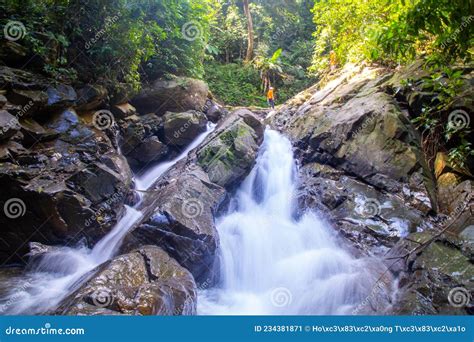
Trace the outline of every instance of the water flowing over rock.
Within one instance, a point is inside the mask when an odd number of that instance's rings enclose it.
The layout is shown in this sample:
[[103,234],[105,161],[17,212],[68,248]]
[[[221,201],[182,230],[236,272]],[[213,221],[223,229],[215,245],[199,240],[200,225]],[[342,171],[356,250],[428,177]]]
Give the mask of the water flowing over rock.
[[[295,201],[296,167],[290,142],[275,131],[266,130],[264,143],[255,167],[240,187],[235,202],[231,203],[229,213],[219,218],[217,225],[221,240],[220,253],[221,274],[220,281],[221,285],[214,289],[205,290],[200,292],[199,311],[204,314],[341,314],[381,312],[389,306],[392,286],[390,276],[384,276],[384,266],[371,259],[356,259],[339,246],[338,239],[327,225],[313,213],[309,212],[295,218]],[[371,290],[377,287],[379,278],[382,284],[376,294],[371,295]]]
[[[160,246],[191,272],[199,284],[212,284],[215,280],[214,266],[216,262],[216,253],[219,239],[215,226],[214,218],[220,206],[225,201],[226,189],[234,189],[238,181],[247,175],[254,163],[258,148],[262,140],[262,124],[251,112],[236,112],[229,115],[201,145],[197,150],[188,157],[186,162],[179,162],[168,172],[162,177],[161,181],[151,188],[153,201],[149,208],[153,208],[152,213],[146,215],[151,217],[134,230],[125,238],[122,252],[126,252],[132,249],[145,244],[151,244]],[[247,151],[249,155],[239,160],[231,160],[234,164],[228,170],[226,174],[226,181],[221,183],[212,178],[212,173],[199,165],[197,161],[203,153],[207,152],[223,140],[228,144],[228,152],[237,155],[242,151]],[[211,163],[227,162],[226,155],[215,154]],[[238,135],[234,134],[236,127],[241,129],[245,134]],[[247,125],[247,120],[252,126]]]
[[[0,193],[0,202],[4,208],[7,202],[18,206],[18,212],[13,215],[1,215],[0,224],[6,229],[2,229],[0,253],[2,260],[7,261],[25,262],[28,242],[35,241],[48,244],[73,243],[85,238],[91,245],[102,237],[123,213],[123,204],[130,191],[131,179],[131,172],[126,162],[113,148],[111,141],[104,133],[95,131],[84,123],[73,110],[66,110],[53,115],[47,122],[41,125],[31,119],[21,120],[23,138],[19,138],[17,143],[10,141],[6,147],[8,152],[3,155],[0,170],[0,182],[2,189],[8,189]],[[30,148],[22,149],[22,143]]]
[[[436,180],[428,166],[420,146],[420,137],[410,122],[412,112],[416,112],[420,106],[411,93],[401,94],[400,79],[424,77],[417,70],[416,66],[395,73],[380,69],[350,65],[336,77],[325,84],[315,86],[298,95],[267,118],[268,122],[288,134],[296,147],[296,154],[301,163],[302,178],[298,194],[301,208],[311,207],[322,211],[360,255],[373,255],[384,258],[388,272],[400,277],[399,305],[393,308],[395,313],[412,314],[459,313],[469,309],[455,310],[448,300],[449,291],[457,285],[469,290],[470,284],[454,276],[455,272],[468,273],[470,256],[460,256],[470,242],[464,241],[455,243],[443,236],[436,237],[443,223],[434,214],[450,203],[442,187]],[[448,192],[466,202],[466,196],[471,190],[464,190],[457,181]],[[457,235],[469,226],[469,221],[459,219],[450,231]],[[409,241],[430,241],[425,247],[412,255],[404,257],[405,253],[421,243]],[[458,265],[449,271],[445,268],[442,255],[457,260]],[[469,205],[461,212],[452,211],[455,205],[451,205],[449,211],[455,216],[466,217],[470,215]],[[402,261],[393,263],[398,256]]]
[[126,251],[141,245],[150,244],[161,246],[181,264],[189,270],[198,282],[205,281],[213,267],[218,241],[218,237],[214,222],[214,216],[218,206],[223,200],[225,190],[193,174],[173,172],[173,178],[154,189],[157,193],[155,201],[156,206],[151,217],[127,236],[122,250]]
[[[124,83],[111,90],[100,84],[82,85],[77,89],[22,70],[0,67],[0,158],[0,205],[6,215],[0,215],[0,262],[25,267],[0,270],[0,312],[6,314],[127,315],[262,314],[473,314],[472,306],[452,306],[454,289],[472,294],[474,250],[474,203],[472,174],[450,163],[447,153],[438,152],[432,172],[420,146],[420,137],[409,120],[433,99],[432,93],[403,88],[400,79],[423,77],[416,66],[409,70],[392,71],[375,67],[349,66],[331,79],[314,86],[273,111],[240,109],[229,113],[212,99],[204,82],[186,78],[158,80],[131,99],[132,90]],[[94,110],[110,110],[114,118],[108,127],[97,127]],[[456,105],[472,109],[472,100]],[[259,117],[268,114],[265,122],[273,128],[266,128]],[[470,97],[472,87],[461,90]]]
[[119,256],[103,264],[93,271],[88,281],[61,303],[55,313],[69,315],[192,315],[196,312],[196,286],[192,275],[158,247],[145,246],[128,254]]

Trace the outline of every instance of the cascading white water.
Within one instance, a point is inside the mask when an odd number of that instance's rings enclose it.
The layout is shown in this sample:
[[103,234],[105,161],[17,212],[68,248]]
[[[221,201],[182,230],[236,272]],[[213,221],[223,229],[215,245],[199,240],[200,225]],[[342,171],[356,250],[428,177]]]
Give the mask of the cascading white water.
[[[39,314],[57,306],[63,298],[69,294],[73,286],[89,271],[114,256],[127,232],[141,219],[142,215],[136,208],[140,203],[133,208],[125,205],[125,214],[118,222],[113,229],[96,244],[92,250],[84,246],[75,248],[67,247],[57,248],[50,252],[45,253],[37,264],[33,265],[31,270],[23,277],[13,280],[15,282],[7,285],[13,287],[6,296],[0,300],[0,314]],[[203,142],[206,137],[214,130],[216,124],[208,124],[206,131],[200,135],[175,159],[157,165],[136,181],[136,189],[147,191],[159,177],[179,161],[187,156],[189,152]]]
[[309,212],[299,218],[295,218],[294,198],[295,192],[296,170],[291,144],[287,139],[275,131],[266,129],[265,139],[255,166],[237,193],[234,208],[231,212],[218,220],[217,225],[220,238],[221,285],[217,288],[200,291],[198,302],[198,313],[203,314],[351,314],[370,294],[377,277],[376,272],[371,273],[373,266],[370,261],[355,258],[338,245],[338,240],[331,228],[313,213]]

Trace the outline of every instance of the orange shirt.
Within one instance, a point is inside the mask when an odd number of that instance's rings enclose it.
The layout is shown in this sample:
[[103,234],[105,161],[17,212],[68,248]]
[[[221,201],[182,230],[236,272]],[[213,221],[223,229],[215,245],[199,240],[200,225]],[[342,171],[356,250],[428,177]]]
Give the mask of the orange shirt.
[[274,97],[273,89],[269,89],[267,95],[267,99],[273,99]]
[[336,65],[336,56],[335,52],[332,51],[330,54],[330,65]]

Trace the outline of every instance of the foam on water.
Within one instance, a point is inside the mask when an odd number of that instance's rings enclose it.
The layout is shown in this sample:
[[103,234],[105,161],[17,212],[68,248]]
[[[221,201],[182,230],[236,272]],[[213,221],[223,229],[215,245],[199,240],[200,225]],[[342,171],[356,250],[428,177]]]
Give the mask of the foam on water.
[[198,312],[204,314],[351,314],[369,295],[379,273],[370,271],[373,267],[369,260],[355,258],[341,247],[331,227],[318,217],[315,213],[309,212],[296,219],[295,208],[296,168],[291,143],[276,131],[266,129],[265,139],[255,166],[237,193],[233,209],[226,215],[218,220],[217,226],[220,237],[220,247],[221,283],[217,288],[199,291]]
[[[0,314],[41,314],[57,306],[60,302],[64,298],[76,288],[85,274],[115,255],[128,231],[142,218],[142,214],[135,208],[125,206],[125,213],[112,230],[105,236],[91,249],[81,246],[75,248],[67,247],[60,247],[44,254],[32,265],[28,265],[29,271],[22,277],[13,279],[6,285],[12,288],[0,301]],[[206,131],[200,135],[175,159],[159,164],[152,168],[143,176],[136,180],[137,189],[147,191],[159,177],[179,161],[187,156],[189,152],[203,142],[207,135],[213,131],[215,124],[209,124]]]

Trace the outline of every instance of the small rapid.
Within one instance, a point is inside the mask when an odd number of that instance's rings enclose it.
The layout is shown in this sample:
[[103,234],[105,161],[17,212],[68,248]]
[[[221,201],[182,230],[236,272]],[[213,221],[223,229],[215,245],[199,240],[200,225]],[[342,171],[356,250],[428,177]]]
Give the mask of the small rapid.
[[330,226],[314,213],[309,211],[298,217],[295,202],[297,171],[290,141],[275,131],[267,129],[256,165],[239,189],[228,213],[216,221],[220,239],[220,283],[218,287],[199,291],[198,313],[215,315],[228,314],[272,315],[277,314],[350,314],[359,312],[361,303],[368,300],[380,273],[377,269],[377,263],[369,259],[357,259],[342,248],[340,241]]
[[[109,233],[96,243],[92,250],[85,246],[69,247],[56,247],[40,256],[37,261],[34,257],[34,263],[27,266],[27,270],[23,276],[12,279],[6,286],[11,289],[0,301],[0,314],[18,315],[23,314],[43,314],[54,308],[70,293],[80,285],[85,275],[99,265],[113,257],[119,249],[123,239],[132,227],[140,221],[142,214],[138,209],[143,198],[141,193],[139,202],[133,207],[125,206],[125,213]],[[146,191],[168,170],[179,161],[187,156],[189,152],[201,144],[205,139],[215,128],[215,124],[208,124],[206,131],[201,134],[176,157],[172,160],[161,163],[153,167],[143,175],[136,179],[136,190]]]

